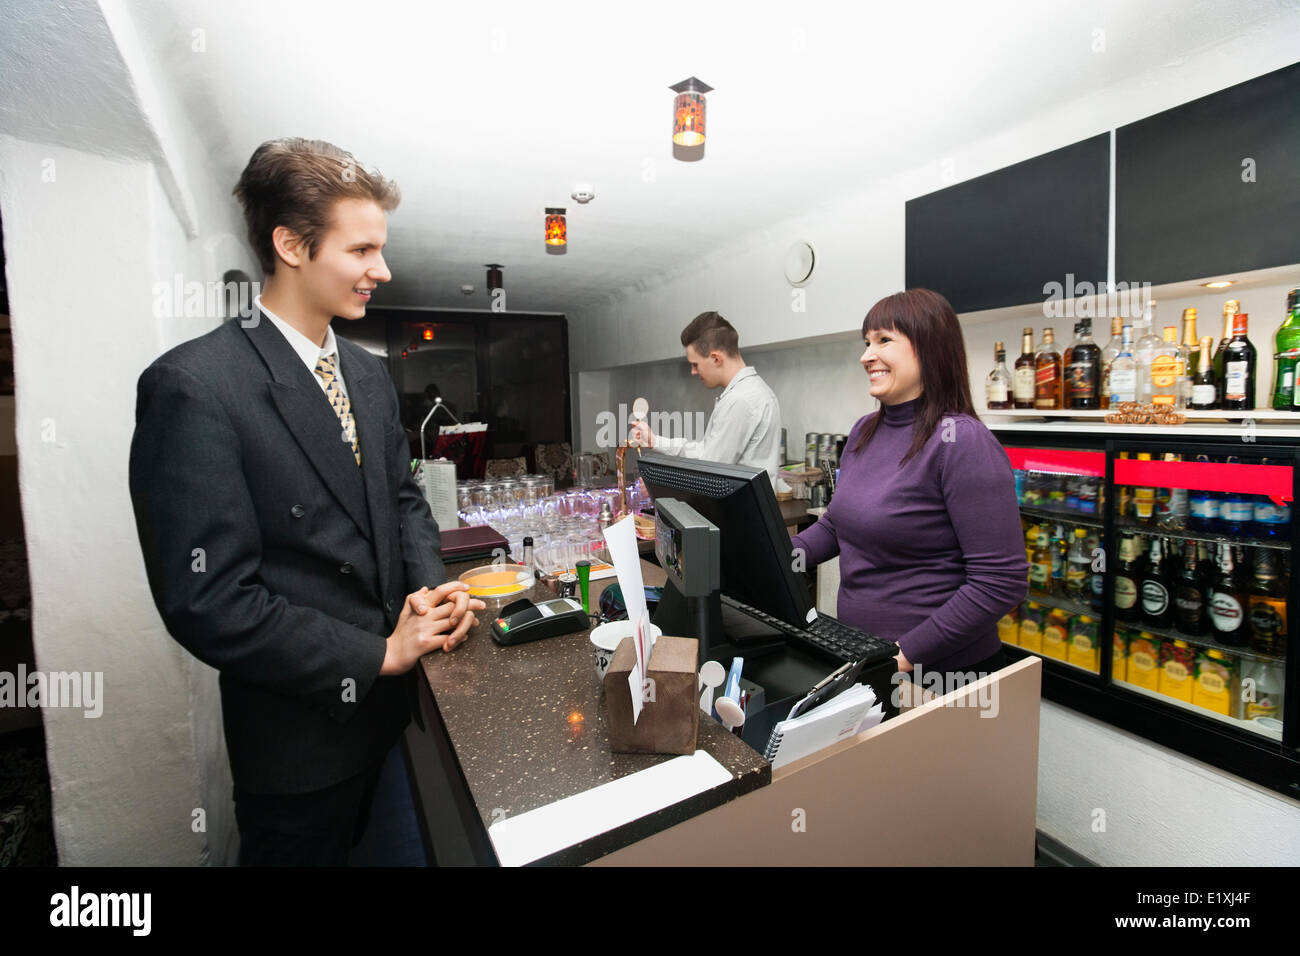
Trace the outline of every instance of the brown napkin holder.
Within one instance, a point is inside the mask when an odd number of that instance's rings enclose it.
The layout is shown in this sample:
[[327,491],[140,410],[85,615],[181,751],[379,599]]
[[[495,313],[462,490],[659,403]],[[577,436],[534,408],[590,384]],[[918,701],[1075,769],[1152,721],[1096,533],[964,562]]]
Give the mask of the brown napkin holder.
[[698,641],[693,638],[665,636],[658,637],[648,662],[646,678],[654,683],[648,686],[640,717],[634,725],[631,695],[628,678],[636,662],[634,638],[626,638],[619,644],[604,679],[605,697],[612,752],[618,753],[693,754],[696,748],[700,711],[698,700]]

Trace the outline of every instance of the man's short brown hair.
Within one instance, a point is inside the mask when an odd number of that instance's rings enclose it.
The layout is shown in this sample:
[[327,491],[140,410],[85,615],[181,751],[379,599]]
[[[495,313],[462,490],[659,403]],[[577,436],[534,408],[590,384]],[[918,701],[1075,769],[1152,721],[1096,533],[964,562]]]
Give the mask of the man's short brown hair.
[[731,358],[739,355],[738,334],[733,326],[716,311],[708,311],[696,316],[681,333],[681,342],[684,347],[693,347],[698,354],[705,356],[716,350]]
[[372,200],[388,213],[396,208],[400,200],[400,193],[395,183],[363,167],[346,151],[328,142],[294,137],[266,141],[255,150],[233,191],[243,206],[249,239],[265,275],[274,274],[277,260],[271,234],[277,226],[285,226],[305,241],[309,258],[314,258],[321,239],[329,226],[333,205],[337,200],[351,198]]

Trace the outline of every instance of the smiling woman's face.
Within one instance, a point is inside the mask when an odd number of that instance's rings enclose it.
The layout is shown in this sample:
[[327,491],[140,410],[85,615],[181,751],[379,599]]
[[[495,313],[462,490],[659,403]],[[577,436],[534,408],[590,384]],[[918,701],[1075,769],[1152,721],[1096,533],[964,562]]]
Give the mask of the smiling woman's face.
[[913,400],[923,393],[919,366],[912,343],[899,332],[892,330],[871,330],[864,341],[866,348],[860,360],[870,379],[869,393],[885,405],[892,405]]

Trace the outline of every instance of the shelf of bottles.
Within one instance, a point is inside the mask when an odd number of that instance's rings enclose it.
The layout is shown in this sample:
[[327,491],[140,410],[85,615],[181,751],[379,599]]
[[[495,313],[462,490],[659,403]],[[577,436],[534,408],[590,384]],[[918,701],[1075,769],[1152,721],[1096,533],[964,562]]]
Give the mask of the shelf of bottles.
[[1179,461],[1171,453],[1158,462],[1148,453],[1121,453],[1114,463],[1115,523],[1118,545],[1113,584],[1114,624],[1111,679],[1116,687],[1159,697],[1273,739],[1281,739],[1291,561],[1292,466],[1266,457],[1230,456],[1213,462],[1204,454],[1191,461]]
[[[1300,393],[1294,387],[1300,354],[1300,288],[1289,291],[1283,319],[1273,335],[1274,355],[1270,390],[1260,397],[1259,381],[1270,387],[1268,369],[1257,369],[1257,349],[1248,336],[1249,318],[1232,298],[1223,306],[1223,332],[1216,349],[1214,335],[1198,336],[1196,308],[1183,310],[1181,336],[1177,325],[1161,325],[1156,316],[1156,302],[1149,299],[1130,321],[1114,315],[1110,321],[1110,341],[1103,347],[1092,338],[1092,318],[1082,318],[1074,324],[1074,337],[1069,343],[1055,341],[1055,328],[1045,328],[1036,346],[1033,327],[1023,328],[1021,352],[1009,369],[1002,341],[995,343],[994,366],[985,378],[987,410],[1014,414],[1102,416],[1108,408],[1124,403],[1150,403],[1206,420],[1267,411],[1284,417],[1300,411]],[[1134,311],[1136,303],[1128,299],[1121,311]]]
[[1005,643],[1099,676],[1100,672],[1104,596],[1105,548],[1102,519],[1105,505],[1105,452],[1076,449],[1006,448],[1013,469],[1029,565],[1029,595],[1024,604],[999,620],[999,634]]

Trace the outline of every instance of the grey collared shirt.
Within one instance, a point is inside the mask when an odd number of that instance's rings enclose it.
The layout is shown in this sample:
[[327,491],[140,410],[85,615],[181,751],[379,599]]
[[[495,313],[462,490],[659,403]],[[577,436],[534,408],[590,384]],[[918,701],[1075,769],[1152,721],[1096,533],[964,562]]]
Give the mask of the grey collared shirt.
[[780,442],[781,424],[779,403],[773,391],[762,379],[753,367],[746,366],[736,374],[717,399],[702,440],[690,441],[680,437],[654,436],[654,449],[669,454],[727,463],[738,463],[766,470],[775,489],[780,459]]

